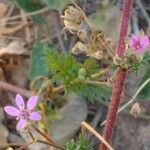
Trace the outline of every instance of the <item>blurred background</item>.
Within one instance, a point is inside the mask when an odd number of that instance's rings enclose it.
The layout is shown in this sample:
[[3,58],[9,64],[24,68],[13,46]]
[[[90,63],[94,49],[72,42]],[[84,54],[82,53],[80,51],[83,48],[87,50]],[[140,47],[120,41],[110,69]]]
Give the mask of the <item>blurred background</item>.
[[[16,120],[4,114],[3,107],[8,104],[15,104],[14,101],[15,95],[14,91],[9,90],[9,85],[14,85],[22,89],[30,90],[30,84],[33,79],[38,76],[48,76],[48,73],[44,67],[43,60],[43,54],[45,45],[54,50],[65,54],[70,53],[72,49],[78,40],[78,36],[69,32],[64,26],[61,15],[63,15],[65,10],[72,2],[71,0],[0,0],[0,149],[6,149],[10,147],[15,149],[22,145],[30,139],[22,133],[20,133],[15,130]],[[138,97],[140,108],[140,114],[136,119],[130,112],[131,106],[126,110],[118,115],[112,142],[112,144],[115,150],[150,150],[150,91],[150,84],[145,87],[141,94],[141,97]],[[75,0],[74,2],[79,5],[95,28],[102,30],[111,40],[112,47],[115,50],[118,38],[122,5],[122,0]],[[85,119],[88,123],[102,133],[103,128],[100,124],[105,120],[107,110],[110,99],[110,94],[108,97],[107,92],[102,94],[101,98],[96,101],[85,101],[89,98],[84,97],[85,102],[80,101],[78,102],[81,107],[67,106],[72,108],[72,112],[66,111],[67,114],[72,113],[79,109],[83,109],[82,113],[79,111],[76,117],[78,122]],[[129,35],[136,34],[142,29],[150,37],[150,0],[134,0],[133,5],[133,10],[131,15],[131,19],[129,27]],[[135,93],[142,81],[150,76],[150,69],[149,65],[145,65],[136,76],[131,73],[128,74],[121,103],[126,103]],[[62,129],[64,130],[70,127],[68,135],[64,135],[67,140],[70,137],[77,137],[79,130],[79,123],[75,127],[71,126],[66,126]],[[95,150],[98,149],[99,142],[95,137],[88,133],[88,139]],[[49,148],[43,147],[43,144],[38,143],[27,149],[44,150]],[[51,114],[52,121],[61,117],[53,112]],[[80,62],[86,58],[82,55],[75,56]],[[77,97],[72,95],[71,99],[80,99]],[[56,134],[64,134],[58,129],[53,129],[60,131]],[[7,87],[2,83],[8,83]],[[56,103],[54,103],[51,107],[55,107]],[[59,141],[62,137],[58,138],[54,137]],[[108,63],[105,61],[103,66]],[[55,124],[62,124],[59,122]]]

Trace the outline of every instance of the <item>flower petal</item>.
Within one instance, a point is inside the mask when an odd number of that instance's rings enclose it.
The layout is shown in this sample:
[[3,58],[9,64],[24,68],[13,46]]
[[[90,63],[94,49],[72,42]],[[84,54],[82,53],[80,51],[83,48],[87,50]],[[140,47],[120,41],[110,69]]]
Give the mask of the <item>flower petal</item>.
[[27,108],[31,110],[33,110],[35,107],[36,106],[38,97],[36,96],[31,96],[28,101],[27,104]]
[[141,40],[141,44],[145,50],[146,47],[147,48],[150,43],[148,36],[143,36]]
[[4,109],[6,113],[12,116],[18,116],[19,114],[19,110],[16,108],[12,106],[5,106]]
[[24,101],[21,95],[19,94],[17,94],[15,100],[16,100],[16,104],[18,107],[19,108],[25,109],[24,108],[25,106]]
[[130,41],[130,45],[131,47],[139,40],[137,36],[136,35],[132,35]]
[[41,120],[41,115],[37,112],[32,112],[29,117],[30,120],[37,121]]
[[18,123],[17,124],[16,129],[17,131],[24,128],[26,126],[27,122],[28,121],[24,119],[20,119]]

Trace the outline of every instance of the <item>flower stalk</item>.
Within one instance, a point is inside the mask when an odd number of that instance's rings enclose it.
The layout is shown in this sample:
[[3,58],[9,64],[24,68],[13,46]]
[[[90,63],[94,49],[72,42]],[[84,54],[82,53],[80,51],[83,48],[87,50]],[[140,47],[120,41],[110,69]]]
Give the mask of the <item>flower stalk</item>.
[[[114,125],[116,118],[117,112],[119,105],[123,89],[124,81],[125,81],[126,73],[127,71],[124,69],[120,69],[117,74],[116,77],[115,82],[113,88],[112,94],[111,101],[109,105],[108,111],[106,119],[106,124],[104,129],[103,134],[104,139],[108,142],[110,142],[112,136]],[[118,43],[116,51],[116,53],[118,56],[123,58],[125,50],[125,37],[127,36],[128,26],[129,22],[132,3],[132,0],[124,0],[123,8],[123,12],[121,21],[120,32]],[[107,150],[107,147],[102,143],[100,146],[99,150]]]

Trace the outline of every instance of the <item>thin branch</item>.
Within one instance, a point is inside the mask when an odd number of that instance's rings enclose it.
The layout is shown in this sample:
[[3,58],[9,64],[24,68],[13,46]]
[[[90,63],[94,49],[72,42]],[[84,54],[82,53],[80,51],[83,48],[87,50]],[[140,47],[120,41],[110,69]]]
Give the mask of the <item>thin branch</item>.
[[87,84],[96,85],[107,85],[107,83],[105,82],[95,81],[83,79],[81,80],[79,80],[79,82]]
[[[138,95],[146,85],[150,82],[150,78],[148,78],[139,88],[137,91],[129,101],[120,108],[117,112],[118,113],[119,113],[129,106],[130,105],[135,101],[137,100],[135,100]],[[106,122],[106,120],[102,122],[101,125],[102,127]]]
[[94,135],[103,143],[104,143],[109,150],[114,150],[104,138],[95,130],[88,124],[85,122],[85,121],[80,124],[84,127]]
[[22,150],[26,148],[30,145],[36,142],[36,140],[32,140],[32,141],[26,144],[25,144],[19,148],[15,150]]
[[128,102],[120,108],[117,112],[118,114],[120,112],[133,103],[138,95],[146,85],[150,82],[150,78],[148,78],[139,88],[137,91],[129,101],[130,102]]
[[46,134],[37,128],[35,127],[34,129],[43,137],[49,142],[45,142],[52,146],[57,148],[61,150],[65,150],[65,149],[61,147],[56,144],[55,143],[52,138],[51,138]]
[[3,89],[4,90],[13,92],[18,93],[26,97],[29,97],[33,95],[30,91],[22,89],[14,85],[12,85],[8,83],[1,81],[0,82],[0,89],[2,90]]
[[43,132],[37,128],[35,127],[34,129],[43,137],[50,143],[53,143],[54,145],[54,141],[48,136]]
[[[26,17],[37,15],[48,11],[52,8],[48,7],[45,7],[45,8],[32,12],[24,14],[26,15]],[[14,20],[15,19],[19,19],[23,16],[21,15],[16,15],[18,16],[8,17],[10,18],[5,18],[0,20],[0,23],[7,21]]]

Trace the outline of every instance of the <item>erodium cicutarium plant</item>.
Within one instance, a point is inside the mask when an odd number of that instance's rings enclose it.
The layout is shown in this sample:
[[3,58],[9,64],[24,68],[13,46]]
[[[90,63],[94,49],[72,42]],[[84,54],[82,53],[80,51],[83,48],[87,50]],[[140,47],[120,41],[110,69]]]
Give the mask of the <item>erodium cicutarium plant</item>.
[[20,94],[17,94],[15,99],[17,107],[17,108],[13,106],[5,106],[4,109],[6,113],[12,116],[17,117],[15,118],[19,121],[18,122],[16,126],[16,129],[19,130],[24,129],[22,128],[26,127],[27,123],[31,121],[37,121],[41,120],[41,116],[40,113],[34,111],[37,104],[37,101],[38,97],[36,96],[31,96],[27,102],[27,104],[25,104],[25,102]]

